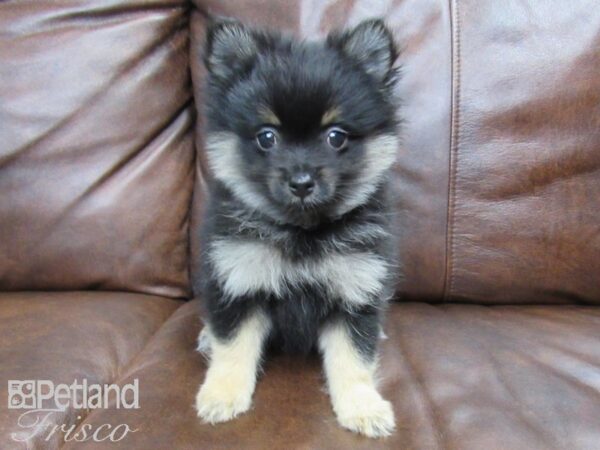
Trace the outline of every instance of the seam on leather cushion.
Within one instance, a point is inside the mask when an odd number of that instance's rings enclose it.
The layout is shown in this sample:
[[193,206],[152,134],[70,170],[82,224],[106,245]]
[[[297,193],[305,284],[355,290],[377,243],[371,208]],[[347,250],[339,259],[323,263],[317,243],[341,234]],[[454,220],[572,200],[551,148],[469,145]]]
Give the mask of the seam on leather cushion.
[[448,203],[446,243],[446,270],[443,295],[444,301],[448,301],[452,297],[454,278],[454,244],[455,224],[454,215],[456,207],[456,179],[458,172],[458,162],[460,138],[460,98],[461,66],[460,27],[459,0],[449,0],[452,40],[452,87],[450,139]]

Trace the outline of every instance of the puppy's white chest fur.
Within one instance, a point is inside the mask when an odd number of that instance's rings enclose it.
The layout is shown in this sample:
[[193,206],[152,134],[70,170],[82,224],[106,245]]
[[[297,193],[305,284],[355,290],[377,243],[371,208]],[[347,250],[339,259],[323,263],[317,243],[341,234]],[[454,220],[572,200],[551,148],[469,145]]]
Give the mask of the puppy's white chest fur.
[[209,252],[209,257],[217,277],[227,298],[232,300],[261,291],[284,297],[291,294],[294,288],[303,284],[321,285],[327,290],[327,296],[333,300],[338,299],[350,306],[357,306],[370,303],[381,293],[388,270],[387,263],[380,257],[370,252],[358,252],[346,254],[333,253],[314,260],[299,262],[294,262],[286,258],[279,249],[268,244],[256,241],[220,240],[212,243]]

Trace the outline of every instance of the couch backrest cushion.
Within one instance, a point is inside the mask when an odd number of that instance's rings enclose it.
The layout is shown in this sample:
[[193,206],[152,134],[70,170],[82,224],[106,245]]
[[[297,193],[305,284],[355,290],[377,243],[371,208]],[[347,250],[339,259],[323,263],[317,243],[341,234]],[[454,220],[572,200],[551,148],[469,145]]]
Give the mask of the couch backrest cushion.
[[188,292],[188,215],[193,179],[193,107],[189,80],[188,31],[189,4],[179,1],[73,1],[25,0],[0,3],[0,290],[47,289],[98,289],[135,291],[171,296],[185,296]]
[[[236,17],[251,24],[276,28],[310,38],[373,16],[383,16],[394,31],[402,47],[403,77],[396,90],[401,100],[400,115],[405,119],[395,175],[402,269],[399,290],[400,297],[408,300],[461,301],[483,303],[537,303],[583,301],[600,303],[600,47],[600,11],[595,0],[562,1],[559,6],[548,1],[486,0],[407,0],[396,2],[366,0],[321,2],[303,1],[222,0],[217,2],[195,0],[198,10]],[[204,15],[196,11],[192,16],[192,65],[197,101],[201,103],[204,74],[199,58],[204,34]]]
[[448,252],[446,296],[468,301],[507,302],[600,302],[600,8],[595,0],[578,0],[566,2],[530,1],[461,0],[453,2],[453,96]]

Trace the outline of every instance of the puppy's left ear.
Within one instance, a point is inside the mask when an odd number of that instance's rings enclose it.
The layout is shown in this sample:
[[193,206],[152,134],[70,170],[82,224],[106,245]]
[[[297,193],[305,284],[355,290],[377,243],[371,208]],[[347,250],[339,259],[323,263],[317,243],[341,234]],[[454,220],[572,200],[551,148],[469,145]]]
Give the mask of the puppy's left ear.
[[335,31],[329,34],[327,38],[328,45],[339,50],[345,55],[353,59],[359,63],[367,73],[371,75],[379,82],[386,82],[392,77],[393,71],[392,66],[397,56],[397,52],[392,34],[381,19],[369,19],[360,23],[354,28],[341,32]]
[[227,79],[242,75],[245,70],[251,65],[258,51],[258,47],[257,36],[254,31],[248,28],[240,22],[236,20],[227,18],[218,18],[209,23],[204,57],[205,63],[210,73],[217,78],[222,79]]

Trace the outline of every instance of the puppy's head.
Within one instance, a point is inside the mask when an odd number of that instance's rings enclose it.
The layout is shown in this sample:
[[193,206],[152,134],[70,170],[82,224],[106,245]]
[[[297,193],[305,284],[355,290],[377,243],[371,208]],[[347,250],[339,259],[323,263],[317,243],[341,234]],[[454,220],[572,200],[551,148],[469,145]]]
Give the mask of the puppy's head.
[[207,147],[209,163],[217,180],[224,184],[250,209],[260,211],[279,223],[311,228],[326,220],[332,220],[365,203],[377,189],[394,160],[397,149],[395,112],[390,93],[395,76],[393,65],[396,53],[391,33],[380,20],[368,20],[347,31],[331,33],[324,41],[306,42],[248,28],[238,22],[226,20],[213,23],[208,32],[205,62],[208,69],[207,116]]

